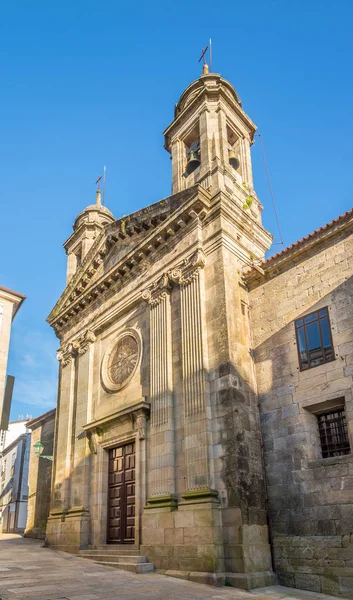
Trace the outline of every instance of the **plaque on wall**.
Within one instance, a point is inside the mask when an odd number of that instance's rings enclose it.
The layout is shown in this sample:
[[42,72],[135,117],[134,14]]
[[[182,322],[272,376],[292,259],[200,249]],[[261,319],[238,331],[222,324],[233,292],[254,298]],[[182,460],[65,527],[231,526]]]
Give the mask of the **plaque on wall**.
[[118,337],[108,348],[104,356],[102,364],[102,379],[104,386],[108,391],[115,392],[120,390],[128,385],[135,373],[140,360],[141,350],[141,342],[137,333],[132,330],[127,330]]

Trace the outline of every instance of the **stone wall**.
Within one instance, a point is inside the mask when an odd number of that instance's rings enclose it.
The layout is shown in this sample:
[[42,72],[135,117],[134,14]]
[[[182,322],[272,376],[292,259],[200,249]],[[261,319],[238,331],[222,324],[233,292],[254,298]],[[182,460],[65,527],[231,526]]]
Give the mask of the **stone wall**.
[[[353,373],[353,254],[353,236],[343,230],[333,237],[315,242],[306,250],[278,261],[277,273],[275,263],[267,281],[254,285],[250,293],[251,321],[264,446],[270,521],[276,569],[280,583],[314,591],[353,597],[353,455],[322,459],[316,413],[338,405],[345,407],[351,446],[353,429],[352,377]],[[295,319],[323,307],[328,307],[336,360],[300,372],[295,331]]]
[[47,521],[49,515],[51,491],[52,461],[46,458],[39,458],[34,452],[33,445],[40,441],[44,445],[43,454],[49,456],[53,456],[55,411],[54,409],[40,418],[34,419],[28,423],[28,427],[32,430],[31,439],[28,478],[28,507],[27,520],[25,532],[25,537],[30,537],[44,539],[45,537]]

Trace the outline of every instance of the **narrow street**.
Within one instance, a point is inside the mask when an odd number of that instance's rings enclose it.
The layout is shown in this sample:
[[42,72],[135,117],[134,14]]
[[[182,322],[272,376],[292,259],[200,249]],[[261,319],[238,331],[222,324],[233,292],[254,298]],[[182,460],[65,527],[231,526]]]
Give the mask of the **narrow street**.
[[268,600],[292,599],[305,600],[333,600],[333,597],[276,586],[253,592],[245,592],[229,587],[217,588],[156,574],[137,575],[96,564],[91,561],[65,553],[43,548],[41,540],[24,539],[18,535],[0,534],[0,600],[20,600],[24,599],[41,600],[157,600],[161,599],[176,600],[235,600],[239,599]]

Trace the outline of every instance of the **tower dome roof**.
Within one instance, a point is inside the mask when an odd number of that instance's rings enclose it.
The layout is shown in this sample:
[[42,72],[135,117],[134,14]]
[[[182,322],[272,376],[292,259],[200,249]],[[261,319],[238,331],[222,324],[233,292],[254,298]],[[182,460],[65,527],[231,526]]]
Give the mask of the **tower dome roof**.
[[100,194],[100,190],[97,190],[97,194],[96,203],[88,206],[77,216],[73,225],[74,231],[84,223],[97,223],[101,225],[104,225],[115,220],[113,213],[106,207],[101,204]]
[[212,92],[219,93],[221,87],[229,98],[229,99],[234,101],[241,107],[241,101],[233,85],[219,74],[213,73],[208,73],[203,75],[202,75],[196,80],[191,83],[184,91],[175,107],[175,118],[191,104],[193,100],[197,98],[199,94],[205,91],[211,94]]

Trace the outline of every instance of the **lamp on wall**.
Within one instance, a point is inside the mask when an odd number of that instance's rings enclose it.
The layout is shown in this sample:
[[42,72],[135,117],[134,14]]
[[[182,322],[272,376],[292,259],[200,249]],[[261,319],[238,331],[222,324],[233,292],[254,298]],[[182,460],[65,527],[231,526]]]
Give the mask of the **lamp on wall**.
[[33,445],[35,454],[39,459],[39,457],[49,459],[47,460],[53,461],[53,456],[45,455],[43,455],[44,445],[39,441]]

